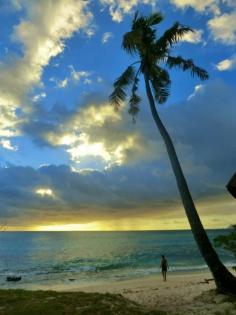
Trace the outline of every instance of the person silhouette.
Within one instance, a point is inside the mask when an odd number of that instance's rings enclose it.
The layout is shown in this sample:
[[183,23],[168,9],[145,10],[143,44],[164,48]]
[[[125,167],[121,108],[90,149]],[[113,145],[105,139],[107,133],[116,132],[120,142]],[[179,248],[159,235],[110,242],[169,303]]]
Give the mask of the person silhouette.
[[162,271],[163,281],[166,281],[166,277],[168,268],[169,268],[167,259],[166,259],[164,255],[162,255],[161,257],[160,267]]

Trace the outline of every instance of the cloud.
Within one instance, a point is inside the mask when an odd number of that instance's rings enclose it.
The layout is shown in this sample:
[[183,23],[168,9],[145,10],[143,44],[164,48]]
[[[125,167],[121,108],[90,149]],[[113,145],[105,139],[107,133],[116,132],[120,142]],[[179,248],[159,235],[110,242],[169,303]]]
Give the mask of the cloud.
[[86,29],[91,20],[92,16],[87,10],[87,3],[83,1],[73,0],[67,0],[51,1],[41,0],[36,2],[28,1],[15,1],[19,9],[24,8],[26,12],[25,16],[14,29],[13,40],[21,45],[22,49],[22,56],[18,56],[14,57],[4,64],[0,64],[0,79],[1,83],[0,90],[0,109],[1,113],[0,136],[12,136],[18,134],[19,117],[17,115],[17,110],[19,107],[28,111],[29,100],[28,95],[34,87],[42,85],[41,79],[44,68],[48,65],[51,59],[61,53],[65,47],[65,40],[71,37],[76,31]]
[[42,100],[42,99],[46,97],[46,93],[44,92],[40,92],[42,93],[37,94],[32,97],[32,101],[34,102],[38,102]]
[[[187,173],[191,174],[192,178],[204,178],[209,185],[224,186],[235,171],[235,166],[236,146],[232,141],[232,136],[236,131],[235,123],[233,118],[236,114],[236,109],[234,104],[234,100],[236,96],[234,88],[226,85],[222,81],[219,80],[210,82],[203,87],[189,100],[180,106],[172,107],[163,111],[166,124],[171,127],[170,131],[176,144],[181,144],[180,149],[177,150],[181,156],[181,160],[184,168]],[[183,148],[188,149],[184,152]]]
[[[133,228],[145,228],[145,219],[152,228],[161,227],[168,223],[171,227],[179,227],[175,220],[182,222],[188,227],[175,185],[173,177],[167,172],[159,170],[155,172],[156,168],[151,165],[145,168],[135,167],[129,168],[117,167],[101,172],[90,170],[76,172],[67,166],[46,166],[35,169],[10,165],[5,168],[0,168],[0,187],[1,209],[0,220],[6,222],[8,226],[33,228],[39,226],[71,224],[87,224],[95,222],[105,222],[108,227],[120,229],[121,222],[126,226],[130,226],[130,222],[133,222]],[[228,225],[233,218],[234,209],[232,201],[225,193],[218,196],[207,196],[197,201],[197,205],[204,217],[219,218],[221,226]],[[224,209],[224,219],[222,219],[222,209]]]
[[[143,216],[142,211],[138,214],[136,212],[145,207],[150,206],[150,213],[153,212],[155,206],[162,203],[169,193],[166,193],[161,202],[157,198],[157,194],[159,197],[164,188],[157,186],[158,178],[156,175],[149,172],[145,176],[145,181],[136,180],[137,178],[143,177],[146,172],[135,169],[127,171],[126,169],[114,169],[101,172],[93,171],[73,172],[70,167],[64,166],[45,166],[38,169],[27,167],[8,166],[7,168],[0,168],[1,179],[0,177],[0,195],[2,202],[1,218],[5,217],[10,221],[18,220],[23,221],[28,217],[28,221],[33,225],[42,221],[69,221],[74,214],[74,220],[84,223],[94,220],[101,220],[105,218],[120,218],[135,214]],[[152,188],[147,186],[147,179],[153,184]],[[168,200],[167,205],[172,204]],[[3,178],[5,184],[2,185]],[[156,194],[152,194],[154,189]],[[113,209],[112,214],[109,209]]]
[[208,26],[210,30],[213,39],[222,43],[222,44],[231,45],[235,45],[236,41],[236,11],[234,10],[233,12],[227,13],[222,14],[213,18],[208,21]]
[[34,192],[42,197],[53,197],[54,195],[54,191],[53,193],[52,189],[48,188],[38,188],[35,190],[36,191]]
[[102,37],[102,43],[104,44],[108,42],[113,36],[114,35],[110,32],[105,32]]
[[24,132],[32,137],[37,144],[45,146],[56,147],[64,147],[73,162],[79,163],[79,167],[88,167],[99,168],[110,167],[114,165],[128,164],[150,159],[154,154],[158,158],[163,150],[163,146],[160,141],[156,141],[153,131],[154,125],[146,126],[147,114],[144,110],[140,115],[138,127],[132,123],[132,117],[128,115],[126,107],[123,106],[119,112],[115,112],[111,105],[104,98],[97,94],[92,94],[87,96],[82,107],[76,110],[68,111],[64,106],[54,106],[51,110],[47,110],[38,104],[28,121],[22,127]]
[[[51,146],[65,146],[73,161],[78,163],[89,158],[94,157],[95,159],[99,157],[102,161],[103,166],[110,166],[114,164],[119,164],[128,163],[134,161],[146,159],[150,156],[149,152],[153,152],[152,147],[155,148],[157,144],[153,143],[152,137],[145,141],[144,136],[132,123],[131,119],[124,108],[119,112],[114,111],[110,104],[101,101],[100,103],[89,100],[83,108],[76,112],[71,113],[69,117],[62,123],[61,128],[44,133],[44,138]],[[141,123],[139,128],[144,128]]]
[[86,84],[87,81],[91,79],[88,78],[91,76],[91,72],[83,70],[79,71],[76,71],[72,65],[69,66],[70,70],[70,74],[71,80],[73,80],[75,82],[79,82],[83,79],[85,80],[82,82]]
[[92,80],[87,78],[84,80],[84,84],[90,85],[91,83],[92,85]]
[[138,0],[131,0],[133,1],[127,0],[99,0],[101,5],[105,8],[107,7],[109,8],[109,12],[111,16],[113,21],[117,22],[121,22],[126,14],[128,14],[132,13],[135,8],[139,5],[143,4],[146,5],[150,5],[154,7],[155,7],[156,3],[156,0],[142,0],[144,1]]
[[191,7],[195,9],[196,11],[203,12],[208,9],[216,14],[219,13],[219,1],[217,0],[171,0],[169,1],[177,7],[183,9],[189,7]]
[[[144,222],[149,219],[148,227],[163,227],[164,221],[174,228],[173,220],[184,222],[176,226],[187,227],[174,178],[162,140],[155,126],[148,109],[142,108],[136,124],[132,124],[125,107],[119,112],[114,112],[110,106],[96,95],[88,97],[80,111],[70,111],[61,106],[56,106],[50,111],[36,105],[36,122],[33,115],[25,128],[41,144],[73,150],[75,161],[80,160],[80,164],[73,164],[74,168],[67,166],[44,166],[37,169],[10,165],[6,168],[0,168],[1,219],[7,220],[9,225],[25,226],[75,223],[84,224],[95,222],[114,222],[109,226],[119,228],[119,222],[132,222]],[[235,89],[218,80],[209,82],[195,92],[188,101],[160,108],[160,115],[173,140],[191,191],[199,209],[207,225],[213,227],[212,218],[220,219],[216,226],[227,226],[235,217],[235,203],[226,192],[225,185],[235,171],[236,146],[233,137],[236,132],[235,119],[236,112],[235,103]],[[78,165],[91,161],[88,166],[94,166],[99,159],[103,160],[103,168],[96,169],[79,169]],[[41,195],[34,192],[40,189],[47,192],[52,191],[53,198],[48,194]],[[120,158],[126,163],[118,163]],[[107,164],[111,164],[109,168],[104,168]],[[128,142],[131,136],[133,143]]]
[[220,71],[225,71],[232,70],[236,68],[236,55],[234,55],[229,59],[225,59],[221,61],[217,64],[216,63],[216,68]]
[[10,2],[14,9],[18,10],[22,9],[22,0],[10,0]]
[[182,38],[181,41],[188,42],[193,44],[197,44],[203,41],[202,36],[203,32],[204,31],[200,29],[198,30],[194,30],[194,32],[190,32],[185,34]]
[[[38,169],[9,165],[5,168],[0,168],[0,180],[1,218],[7,218],[11,224],[34,225],[49,223],[81,222],[85,223],[106,220],[121,220],[125,218],[131,222],[134,217],[142,221],[147,217],[155,218],[156,222],[173,218],[182,218],[181,207],[174,179],[162,140],[147,109],[145,95],[136,124],[132,123],[126,107],[122,107],[120,112],[114,112],[107,100],[98,95],[89,95],[85,100],[82,107],[71,110],[59,104],[49,108],[37,103],[43,98],[43,92],[35,95],[35,104],[24,120],[14,111],[22,104],[28,104],[27,94],[35,85],[40,87],[43,70],[52,58],[63,51],[65,39],[70,37],[77,29],[83,29],[87,22],[77,25],[71,12],[64,16],[68,3],[74,13],[77,9],[86,16],[86,6],[83,1],[57,1],[62,13],[56,7],[56,12],[50,12],[54,5],[52,1],[39,1],[34,7],[27,7],[26,16],[15,29],[15,36],[22,45],[22,57],[15,57],[8,63],[1,66],[5,75],[0,90],[4,92],[0,94],[1,105],[1,113],[4,118],[0,123],[4,137],[1,141],[2,146],[13,147],[6,137],[22,132],[30,136],[38,145],[64,149],[70,157],[74,170],[68,166],[45,166]],[[235,89],[219,81],[214,81],[203,85],[196,85],[194,91],[187,101],[180,104],[160,107],[160,114],[172,137],[194,197],[202,207],[205,214],[211,216],[213,212],[220,217],[222,213],[231,220],[234,206],[224,194],[227,181],[235,170],[236,147],[232,137],[236,133],[235,124]],[[142,1],[125,2],[109,1],[113,19],[121,19]],[[89,83],[91,73],[84,70],[79,71],[70,66],[70,81]],[[63,34],[68,21],[74,25],[70,34]],[[28,30],[29,25],[36,39],[34,43]],[[220,68],[229,69],[229,63],[223,63]],[[78,8],[73,9],[71,4],[78,3]],[[201,10],[200,4],[192,1]],[[205,1],[204,8],[211,2]],[[104,5],[109,5],[107,1],[103,1]],[[88,12],[88,19],[92,16]],[[51,7],[47,8],[49,2]]]
[[97,83],[101,83],[104,82],[103,78],[99,76],[98,75],[96,79]]
[[11,140],[5,139],[1,139],[0,141],[0,145],[4,148],[11,151],[17,151],[17,147],[12,145],[13,144],[9,141]]
[[202,84],[198,84],[200,85],[196,85],[194,88],[194,92],[190,95],[189,96],[187,99],[189,101],[194,97],[198,94],[196,93],[200,93],[199,92],[203,91],[204,87]]
[[68,84],[68,78],[64,78],[66,79],[57,82],[57,87],[60,88],[65,88]]
[[212,17],[208,20],[207,24],[210,31],[212,39],[226,45],[234,45],[236,42],[236,12],[235,10],[236,6],[234,0],[225,1],[215,0],[170,0],[170,2],[178,8],[183,9],[190,7],[199,12],[203,14],[207,13]]
[[86,71],[82,70],[80,71],[76,71],[72,65],[69,65],[70,72],[69,76],[64,79],[60,80],[54,77],[51,77],[50,80],[51,82],[55,82],[57,88],[64,88],[68,86],[72,82],[76,84],[81,83],[81,80],[83,84],[90,84],[92,83],[92,79],[90,78],[92,74],[91,72]]
[[[138,116],[136,124],[133,124],[125,106],[118,112],[114,112],[112,107],[100,96],[96,94],[87,97],[81,109],[74,111],[69,111],[62,106],[56,106],[47,111],[38,105],[34,114],[24,126],[24,131],[29,135],[40,145],[62,148],[69,154],[74,167],[99,169],[110,168],[119,165],[129,167],[133,165],[147,164],[153,162],[157,163],[157,168],[161,169],[168,161],[162,139],[157,131],[149,111],[144,105],[145,101],[141,105],[141,111]],[[160,113],[173,139],[182,162],[186,173],[192,178],[206,178],[206,181],[215,185],[225,183],[235,170],[236,147],[232,140],[232,135],[236,133],[234,118],[236,111],[234,102],[235,96],[235,90],[221,81],[213,81],[203,85],[196,85],[194,92],[185,102],[175,106],[160,107]],[[219,144],[222,149],[219,151]]]

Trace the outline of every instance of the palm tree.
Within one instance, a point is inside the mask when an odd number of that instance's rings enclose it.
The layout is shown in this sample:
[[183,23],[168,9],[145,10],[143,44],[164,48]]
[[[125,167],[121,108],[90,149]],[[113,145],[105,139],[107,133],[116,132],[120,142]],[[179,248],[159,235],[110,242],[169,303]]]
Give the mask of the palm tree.
[[171,56],[172,46],[180,41],[183,36],[188,33],[193,31],[191,28],[184,26],[177,22],[165,32],[161,37],[157,38],[154,26],[160,23],[164,19],[160,13],[154,13],[147,17],[141,16],[136,12],[132,24],[131,31],[126,33],[123,37],[122,48],[129,54],[133,56],[137,56],[138,60],[129,66],[114,83],[114,89],[109,99],[116,111],[127,98],[127,88],[130,87],[129,106],[129,113],[134,117],[138,112],[141,99],[137,93],[139,80],[140,75],[144,77],[146,92],[152,116],[159,131],[164,141],[175,177],[184,208],[192,230],[193,235],[201,253],[205,260],[213,275],[217,288],[221,292],[228,292],[236,294],[236,279],[221,262],[210,241],[204,229],[196,209],[172,141],[168,132],[163,124],[157,111],[158,105],[166,102],[170,93],[170,86],[171,82],[167,68],[171,69],[176,67],[184,71],[189,71],[193,77],[196,76],[203,80],[208,80],[208,73],[203,69],[195,65],[191,59],[185,59],[180,56]]

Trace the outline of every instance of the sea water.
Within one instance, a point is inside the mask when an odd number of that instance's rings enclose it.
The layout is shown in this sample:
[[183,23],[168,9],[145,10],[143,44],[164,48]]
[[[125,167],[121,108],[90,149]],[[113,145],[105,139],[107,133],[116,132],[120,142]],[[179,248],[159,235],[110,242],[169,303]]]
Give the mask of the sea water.
[[[0,287],[16,286],[5,281],[8,275],[20,275],[22,278],[20,285],[24,287],[30,284],[39,285],[44,285],[56,283],[68,283],[71,281],[78,283],[88,283],[100,281],[106,281],[128,279],[159,273],[160,257],[162,254],[166,255],[170,266],[170,271],[182,271],[204,269],[206,266],[195,243],[191,231],[140,231],[136,232],[0,232]],[[216,249],[224,263],[228,266],[236,265],[232,254],[221,249]],[[207,230],[210,239],[214,239],[216,236],[229,233],[229,230]]]

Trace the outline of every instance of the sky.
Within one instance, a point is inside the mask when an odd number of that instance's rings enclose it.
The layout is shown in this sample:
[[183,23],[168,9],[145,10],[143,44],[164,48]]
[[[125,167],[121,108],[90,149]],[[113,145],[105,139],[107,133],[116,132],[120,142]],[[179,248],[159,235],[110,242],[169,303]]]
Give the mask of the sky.
[[175,180],[163,142],[152,120],[142,80],[140,85],[141,109],[134,124],[125,102],[118,113],[114,111],[108,99],[114,81],[130,63],[135,61],[121,49],[122,35],[130,29],[132,18],[136,10],[145,15],[159,10],[165,18],[156,31],[158,37],[176,21],[193,28],[195,32],[187,35],[172,50],[172,55],[193,59],[195,63],[209,72],[209,80],[203,82],[186,72],[171,70],[171,94],[165,105],[158,106],[159,113],[173,140],[199,213],[206,228],[225,228],[236,222],[235,201],[224,188],[236,169],[236,143],[234,139],[236,132],[236,49],[236,0],[99,0],[95,1],[65,0],[0,0],[0,221],[0,225],[12,230],[146,230],[185,229],[189,228],[176,186]]

